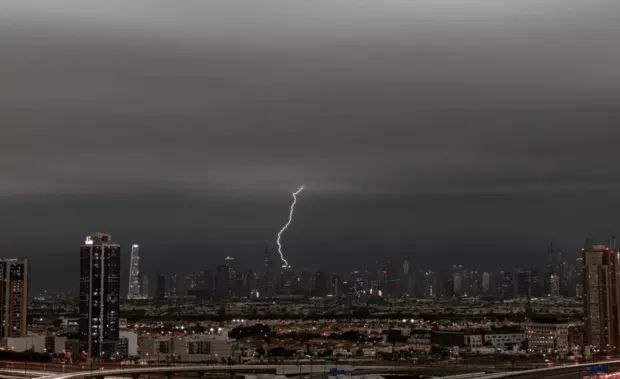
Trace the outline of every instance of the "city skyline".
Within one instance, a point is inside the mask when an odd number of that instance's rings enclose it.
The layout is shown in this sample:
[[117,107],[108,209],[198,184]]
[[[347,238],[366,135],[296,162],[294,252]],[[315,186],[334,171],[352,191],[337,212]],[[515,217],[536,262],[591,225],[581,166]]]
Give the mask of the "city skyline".
[[620,377],[620,220],[620,166],[616,165],[620,125],[620,0],[136,0],[80,1],[0,0],[0,376],[62,379],[119,377],[309,379]]
[[[563,209],[560,205],[571,197],[551,197],[538,202],[539,217],[516,224],[514,218],[508,220],[515,228],[507,231],[496,222],[515,212],[523,212],[524,203],[518,202],[510,206],[496,207],[497,199],[493,197],[475,197],[476,202],[467,206],[459,205],[462,199],[446,196],[423,197],[405,207],[398,201],[370,204],[365,196],[348,198],[336,208],[329,207],[330,218],[323,219],[324,213],[316,210],[329,204],[331,197],[319,197],[308,191],[298,210],[298,217],[284,238],[289,258],[294,266],[336,271],[348,271],[352,258],[359,268],[372,267],[378,259],[396,261],[409,259],[414,267],[435,268],[448,265],[435,263],[436,256],[449,264],[467,263],[485,270],[518,265],[537,266],[550,242],[577,257],[584,239],[605,240],[617,233],[608,225],[613,225],[614,213],[607,213],[607,208],[620,203],[614,196],[596,196],[588,207],[578,209],[583,217],[566,219],[570,209]],[[150,273],[162,270],[162,263],[171,252],[176,258],[166,264],[166,270],[183,273],[196,266],[209,267],[229,254],[253,268],[260,264],[265,243],[275,249],[275,233],[280,227],[290,200],[290,192],[269,199],[266,207],[250,199],[231,197],[225,202],[214,203],[200,196],[174,197],[175,201],[152,195],[107,198],[104,194],[94,200],[82,197],[78,200],[60,196],[4,206],[0,218],[5,219],[4,228],[7,237],[0,240],[0,251],[15,252],[12,256],[31,259],[32,289],[39,290],[43,284],[56,292],[73,288],[74,282],[68,275],[51,281],[53,270],[66,270],[77,273],[78,268],[73,259],[75,242],[94,230],[110,232],[123,247],[123,277],[128,276],[130,244],[139,243],[144,252],[143,269]],[[72,214],[68,225],[54,223],[58,214]],[[483,221],[474,225],[467,222],[471,211],[483,217]],[[435,207],[441,203],[454,204],[448,212]],[[381,217],[364,219],[365,212],[380,212]],[[226,222],[226,233],[211,234]],[[46,239],[46,250],[40,250],[38,239]],[[130,212],[121,220],[115,215],[122,210]],[[587,225],[599,224],[588,233]],[[91,217],[93,210],[97,215],[96,221]],[[181,220],[170,215],[184,215]]]
[[[0,17],[0,46],[5,53],[4,70],[8,83],[0,88],[2,163],[0,178],[0,253],[31,259],[35,289],[54,277],[48,273],[65,268],[76,273],[72,245],[94,229],[109,232],[125,247],[134,242],[144,245],[146,270],[157,271],[156,262],[174,256],[170,269],[177,271],[228,255],[258,263],[263,243],[271,243],[283,223],[291,192],[302,183],[307,186],[294,223],[284,236],[288,258],[296,266],[342,267],[351,261],[370,262],[379,254],[430,267],[433,259],[451,262],[470,260],[477,265],[534,263],[550,241],[570,252],[579,248],[584,238],[604,239],[620,230],[614,210],[619,208],[620,172],[614,161],[618,138],[617,80],[613,70],[620,62],[615,46],[620,32],[609,15],[620,11],[620,4],[598,1],[587,4],[575,0],[446,2],[445,9],[433,1],[320,1],[300,6],[277,0],[262,0],[260,5],[236,0],[178,3],[86,4],[68,0],[58,7],[26,1],[7,3]],[[72,288],[69,276],[55,279],[50,288]]]

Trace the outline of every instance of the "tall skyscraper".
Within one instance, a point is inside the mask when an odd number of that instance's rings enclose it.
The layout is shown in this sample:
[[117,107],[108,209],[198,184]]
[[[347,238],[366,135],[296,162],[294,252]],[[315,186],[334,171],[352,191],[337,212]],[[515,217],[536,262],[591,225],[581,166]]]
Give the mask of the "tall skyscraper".
[[594,244],[588,239],[582,251],[583,267],[583,276],[585,336],[585,345],[590,347],[595,351],[617,352],[620,345],[620,292],[619,288],[620,280],[620,254],[612,247],[601,244]]
[[178,293],[177,294],[178,284],[178,278],[177,274],[173,273],[172,275],[171,273],[168,279],[168,284],[167,293],[166,297],[172,298],[177,297]]
[[0,338],[26,336],[27,303],[28,295],[28,265],[27,260],[19,261],[16,259],[0,259]]
[[274,260],[272,252],[271,252],[266,245],[264,252],[264,270],[261,274],[260,281],[260,297],[270,297],[276,294],[276,286],[278,269],[277,264]]
[[227,299],[230,295],[230,275],[229,266],[225,265],[219,265],[216,267],[215,286],[215,297],[218,299]]
[[139,245],[133,244],[131,248],[129,282],[127,298],[130,299],[139,299],[144,298],[141,288],[140,271],[140,264]]
[[436,275],[432,270],[427,270],[423,273],[422,278],[423,282],[421,288],[422,286],[422,297],[427,298],[433,298],[437,297],[437,282]]
[[167,287],[166,280],[165,276],[159,273],[156,273],[155,288],[155,299],[160,301],[166,298],[167,292]]
[[119,310],[120,288],[120,246],[112,242],[111,236],[103,233],[96,233],[86,237],[80,249],[80,301],[79,308],[80,318],[79,325],[82,350],[91,358],[106,358],[114,355],[119,338]]
[[489,272],[483,272],[482,275],[482,281],[481,286],[483,295],[484,294],[489,294],[491,286],[491,276]]
[[512,273],[504,270],[500,270],[497,274],[497,278],[496,283],[497,287],[495,293],[501,298],[506,299],[511,298],[515,295],[514,277]]

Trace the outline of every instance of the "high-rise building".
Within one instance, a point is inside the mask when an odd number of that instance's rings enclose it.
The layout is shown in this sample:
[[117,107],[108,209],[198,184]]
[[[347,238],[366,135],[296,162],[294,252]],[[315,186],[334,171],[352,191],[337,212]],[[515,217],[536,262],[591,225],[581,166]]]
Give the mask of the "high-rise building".
[[514,278],[512,273],[504,270],[500,270],[497,274],[496,287],[497,285],[496,292],[497,296],[504,299],[512,298],[515,293],[514,282]]
[[600,244],[594,244],[588,239],[582,251],[583,265],[583,277],[585,337],[585,344],[595,351],[617,352],[620,345],[620,292],[619,288],[620,280],[620,254],[611,246]]
[[165,276],[159,273],[156,273],[155,288],[155,299],[160,301],[166,298],[167,293],[167,289],[166,280]]
[[404,260],[403,265],[402,276],[400,285],[401,289],[400,293],[401,295],[412,296],[414,295],[414,277],[409,260]]
[[313,284],[312,295],[322,297],[327,295],[328,291],[328,280],[327,276],[324,272],[320,271],[315,271],[313,278]]
[[489,294],[491,286],[491,276],[489,272],[483,272],[482,275],[482,281],[481,285],[482,293],[485,294]]
[[151,296],[151,289],[149,276],[143,273],[142,272],[140,276],[141,282],[141,290],[144,297],[145,298],[150,298]]
[[144,298],[141,287],[140,272],[140,264],[139,245],[133,244],[131,248],[130,266],[129,281],[127,299],[137,299]]
[[330,289],[330,294],[335,297],[337,298],[341,296],[342,292],[342,281],[340,276],[336,274],[332,274],[331,278]]
[[548,280],[549,286],[549,295],[553,297],[556,297],[560,295],[560,277],[559,275],[555,273],[551,273],[549,276]]
[[516,282],[515,283],[515,292],[516,296],[523,297],[532,297],[533,274],[531,270],[527,269],[519,269],[515,275]]
[[425,270],[422,276],[423,283],[422,284],[422,297],[427,298],[433,298],[437,297],[437,283],[436,274],[430,270]]
[[219,265],[216,267],[215,280],[215,289],[214,294],[217,299],[227,299],[230,295],[230,273],[228,265]]
[[0,337],[4,338],[9,337],[18,337],[26,335],[27,303],[28,295],[28,265],[27,260],[20,261],[16,259],[0,259]]
[[277,281],[277,276],[278,268],[276,263],[273,258],[273,253],[266,247],[264,251],[264,270],[262,273],[260,283],[260,297],[270,297],[276,294]]
[[177,291],[178,285],[178,278],[177,274],[174,273],[169,275],[168,282],[166,297],[170,298],[174,298],[178,295]]
[[112,242],[111,236],[103,233],[96,233],[86,237],[80,249],[80,301],[79,308],[80,318],[79,325],[82,350],[91,358],[102,358],[111,357],[115,354],[119,336],[119,310],[120,288],[120,246]]

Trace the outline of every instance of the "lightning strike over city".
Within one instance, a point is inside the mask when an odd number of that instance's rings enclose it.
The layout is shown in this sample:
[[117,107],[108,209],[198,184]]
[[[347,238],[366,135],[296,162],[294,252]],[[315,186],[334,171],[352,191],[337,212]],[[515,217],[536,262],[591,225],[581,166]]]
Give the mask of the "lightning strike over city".
[[286,259],[283,252],[281,240],[282,235],[287,229],[290,225],[292,221],[294,213],[295,206],[297,201],[297,196],[304,190],[304,185],[301,185],[296,191],[292,193],[293,201],[290,207],[288,220],[285,224],[280,230],[277,234],[276,242],[278,247],[278,252],[281,260],[283,264],[282,267],[287,268],[291,266]]

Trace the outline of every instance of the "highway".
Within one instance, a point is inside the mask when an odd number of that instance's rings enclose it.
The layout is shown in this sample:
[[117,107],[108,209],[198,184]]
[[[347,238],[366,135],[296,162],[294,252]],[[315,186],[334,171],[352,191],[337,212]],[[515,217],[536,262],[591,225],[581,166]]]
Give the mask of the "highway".
[[[330,362],[326,364],[315,364],[241,365],[195,365],[155,367],[151,366],[87,370],[81,370],[73,372],[62,373],[39,370],[33,370],[14,368],[0,368],[0,377],[34,377],[42,379],[70,379],[116,377],[138,377],[146,374],[168,376],[187,374],[216,373],[268,373],[287,376],[304,375],[323,373],[336,369],[342,374],[362,375],[367,374],[402,374],[411,372],[412,366],[374,365],[339,365]],[[481,371],[473,373],[444,376],[445,379],[460,379],[471,378],[492,379],[515,378],[527,379],[551,377],[560,378],[579,378],[581,373],[585,371],[587,367],[600,364],[606,364],[612,367],[620,367],[620,360],[612,360],[592,363],[577,364],[516,371],[486,373]]]

